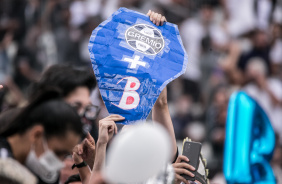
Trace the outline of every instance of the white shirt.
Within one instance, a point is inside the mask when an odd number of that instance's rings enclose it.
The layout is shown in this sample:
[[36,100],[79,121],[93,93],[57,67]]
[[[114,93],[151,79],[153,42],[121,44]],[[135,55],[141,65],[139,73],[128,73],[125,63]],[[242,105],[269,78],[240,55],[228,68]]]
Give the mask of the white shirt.
[[[271,97],[266,90],[263,90],[253,83],[251,83],[244,87],[244,90],[253,98],[257,101],[260,106],[264,109],[270,120],[275,132],[277,132],[280,137],[280,142],[282,139],[282,109],[281,105],[274,105],[271,99]],[[268,87],[278,100],[281,101],[282,99],[282,82],[277,79],[271,78],[273,79],[268,79],[267,82]]]

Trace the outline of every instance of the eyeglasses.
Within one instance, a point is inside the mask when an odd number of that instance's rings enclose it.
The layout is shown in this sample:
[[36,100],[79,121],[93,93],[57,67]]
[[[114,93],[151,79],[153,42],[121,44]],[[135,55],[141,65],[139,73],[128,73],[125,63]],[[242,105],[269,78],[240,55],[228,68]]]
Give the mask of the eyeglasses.
[[86,107],[83,114],[82,113],[82,117],[84,117],[90,120],[95,120],[97,117],[100,111],[100,108],[98,106],[92,105],[90,105]]
[[82,104],[78,103],[74,103],[76,104],[71,104],[72,107],[75,108],[75,109],[79,114],[81,118],[84,117],[87,119],[91,120],[95,120],[97,117],[100,111],[100,108],[98,106],[92,105],[93,104],[87,106],[83,108],[83,110],[81,110],[82,108]]

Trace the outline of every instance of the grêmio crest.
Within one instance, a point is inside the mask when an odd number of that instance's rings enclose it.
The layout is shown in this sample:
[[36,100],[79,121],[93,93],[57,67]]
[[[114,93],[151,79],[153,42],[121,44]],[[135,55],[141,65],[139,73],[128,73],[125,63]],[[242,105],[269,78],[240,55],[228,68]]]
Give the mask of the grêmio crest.
[[135,25],[130,27],[126,30],[125,37],[128,44],[134,49],[145,54],[150,55],[155,55],[161,51],[164,47],[164,40],[162,35],[160,31],[157,29],[149,25],[143,24],[137,24]]

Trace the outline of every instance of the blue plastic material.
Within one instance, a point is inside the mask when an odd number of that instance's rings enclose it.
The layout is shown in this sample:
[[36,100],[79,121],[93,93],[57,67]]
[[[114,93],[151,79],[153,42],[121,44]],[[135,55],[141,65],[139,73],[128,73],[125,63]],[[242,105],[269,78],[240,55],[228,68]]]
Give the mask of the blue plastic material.
[[124,124],[131,124],[138,120],[142,120],[146,119],[159,95],[165,86],[170,82],[185,72],[188,59],[180,37],[178,29],[176,25],[167,22],[162,26],[157,26],[152,23],[148,16],[125,8],[121,8],[94,30],[93,30],[88,47],[93,68],[103,100],[110,114],[118,114],[125,117],[125,121],[117,122]]
[[272,184],[276,183],[272,169],[269,163],[273,153],[275,145],[275,134],[270,122],[264,110],[259,106],[257,102],[250,97],[245,92],[236,92],[230,97],[226,127],[225,154],[224,152],[224,174],[226,179],[229,184],[239,183],[250,184],[258,184],[263,183]]

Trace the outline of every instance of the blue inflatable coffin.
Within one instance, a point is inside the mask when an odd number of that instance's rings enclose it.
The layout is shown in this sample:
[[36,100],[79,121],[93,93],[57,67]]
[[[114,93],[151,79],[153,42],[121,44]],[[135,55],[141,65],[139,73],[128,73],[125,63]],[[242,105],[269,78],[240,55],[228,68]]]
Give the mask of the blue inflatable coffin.
[[159,95],[165,86],[170,82],[185,72],[188,59],[180,37],[178,29],[176,25],[167,22],[162,26],[156,26],[150,21],[149,16],[124,8],[121,8],[109,18],[93,30],[88,46],[93,69],[98,83],[99,89],[105,104],[110,114],[118,114],[124,116],[126,120],[118,123],[126,124],[130,124],[138,120],[142,120],[146,119]]

